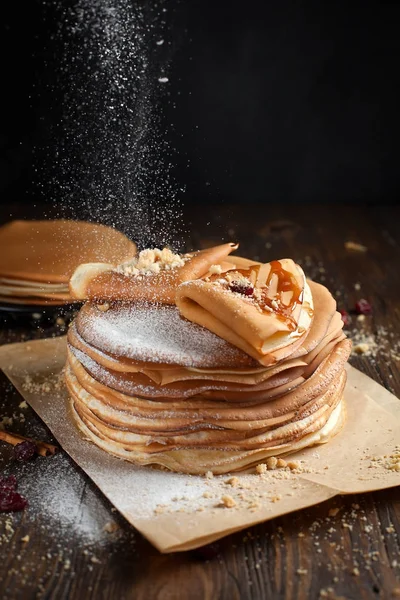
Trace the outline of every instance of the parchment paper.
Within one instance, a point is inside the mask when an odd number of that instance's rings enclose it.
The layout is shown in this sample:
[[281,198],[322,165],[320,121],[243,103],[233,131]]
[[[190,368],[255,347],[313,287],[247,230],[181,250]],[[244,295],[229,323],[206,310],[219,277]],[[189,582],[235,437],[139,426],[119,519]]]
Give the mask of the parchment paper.
[[[346,393],[347,421],[341,432],[327,444],[310,448],[291,456],[290,460],[301,461],[303,472],[295,474],[285,471],[268,471],[265,475],[249,474],[235,474],[238,480],[230,480],[229,475],[211,478],[182,475],[150,468],[141,468],[109,455],[81,436],[71,419],[68,395],[64,387],[57,390],[50,384],[65,364],[66,337],[6,345],[0,348],[0,366],[21,394],[48,426],[62,447],[88,475],[119,511],[155,546],[162,552],[182,551],[195,548],[243,528],[326,500],[338,494],[360,493],[400,485],[400,472],[389,468],[400,443],[400,401],[381,386],[349,365]],[[26,375],[39,384],[49,381],[48,391],[27,389]],[[235,501],[235,507],[228,508],[221,503],[221,497],[228,495]]]

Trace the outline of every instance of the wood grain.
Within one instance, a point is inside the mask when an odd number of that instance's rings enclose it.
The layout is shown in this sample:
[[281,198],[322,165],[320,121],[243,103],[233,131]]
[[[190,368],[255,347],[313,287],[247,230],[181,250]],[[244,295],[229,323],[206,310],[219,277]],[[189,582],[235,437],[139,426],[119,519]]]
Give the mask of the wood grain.
[[[195,552],[161,555],[116,513],[95,487],[64,453],[23,464],[12,462],[10,447],[1,443],[0,471],[17,475],[21,490],[32,503],[25,513],[0,516],[0,596],[5,599],[53,598],[58,600],[93,599],[187,599],[225,600],[254,599],[303,600],[325,598],[356,600],[400,597],[400,488],[358,496],[339,497],[315,507],[268,522],[231,536],[214,545]],[[205,246],[225,240],[241,241],[240,254],[264,260],[289,256],[300,261],[309,276],[327,285],[337,298],[340,308],[350,310],[361,296],[371,301],[374,313],[362,326],[380,340],[382,330],[395,336],[387,338],[393,348],[400,334],[400,248],[399,231],[400,211],[397,207],[309,206],[249,205],[237,206],[202,206],[187,212],[191,233],[186,242],[187,247]],[[5,377],[0,376],[1,415],[16,416],[12,429],[22,435],[53,442],[52,436],[30,409],[19,409],[21,398]],[[352,357],[351,363],[400,397],[400,362],[383,350],[372,359],[363,355]],[[66,330],[52,318],[42,322],[28,318],[1,322],[0,343],[57,335]],[[369,250],[365,253],[348,252],[343,245],[348,240],[364,244]],[[61,502],[64,514],[57,513],[58,494],[65,492],[72,502],[69,510]],[[334,507],[341,509],[335,516],[328,516]],[[107,533],[111,521],[118,529]],[[360,326],[353,316],[354,329]]]

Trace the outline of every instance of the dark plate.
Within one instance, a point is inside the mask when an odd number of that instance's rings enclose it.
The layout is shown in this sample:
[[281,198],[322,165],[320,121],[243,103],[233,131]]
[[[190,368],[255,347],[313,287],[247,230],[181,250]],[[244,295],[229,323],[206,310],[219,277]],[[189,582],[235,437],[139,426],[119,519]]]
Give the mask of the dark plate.
[[9,303],[0,302],[0,312],[23,313],[52,313],[61,311],[70,311],[80,307],[80,303],[71,304],[49,305],[29,305]]
[[67,322],[80,307],[82,303],[52,305],[26,305],[0,302],[0,319],[5,320],[17,321],[22,320],[29,320],[38,323],[42,323],[45,321],[54,321],[58,316],[65,318]]

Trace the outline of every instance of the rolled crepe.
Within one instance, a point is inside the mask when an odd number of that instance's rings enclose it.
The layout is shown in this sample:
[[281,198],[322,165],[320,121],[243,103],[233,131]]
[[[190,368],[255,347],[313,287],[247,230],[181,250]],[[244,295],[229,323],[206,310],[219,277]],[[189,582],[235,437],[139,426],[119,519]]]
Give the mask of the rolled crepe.
[[184,282],[177,288],[176,303],[180,312],[185,318],[202,326],[241,349],[264,365],[270,365],[291,355],[302,343],[310,328],[313,316],[313,296],[302,269],[290,259],[283,259],[262,265],[255,265],[247,269],[233,270],[201,280]]
[[108,265],[81,265],[72,276],[70,283],[70,291],[73,298],[84,300],[107,301],[146,301],[174,305],[176,288],[183,282],[200,278],[210,271],[212,265],[218,265],[233,251],[237,249],[237,244],[229,243],[177,257],[176,266],[167,263],[163,269],[162,256],[158,264],[160,268],[159,272],[153,272],[149,269],[137,272],[134,261],[130,263],[126,263],[115,269]]

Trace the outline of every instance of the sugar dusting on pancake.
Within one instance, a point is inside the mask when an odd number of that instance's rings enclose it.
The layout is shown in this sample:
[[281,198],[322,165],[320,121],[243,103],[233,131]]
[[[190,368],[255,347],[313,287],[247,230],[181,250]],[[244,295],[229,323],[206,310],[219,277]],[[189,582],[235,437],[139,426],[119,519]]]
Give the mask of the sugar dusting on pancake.
[[[182,318],[176,307],[144,304],[120,305],[103,312],[99,311],[95,305],[85,305],[77,320],[77,327],[80,334],[92,345],[108,352],[135,360],[180,365],[188,367],[205,367],[255,365],[254,361],[244,353],[206,329]],[[215,360],[219,356],[221,362]]]

